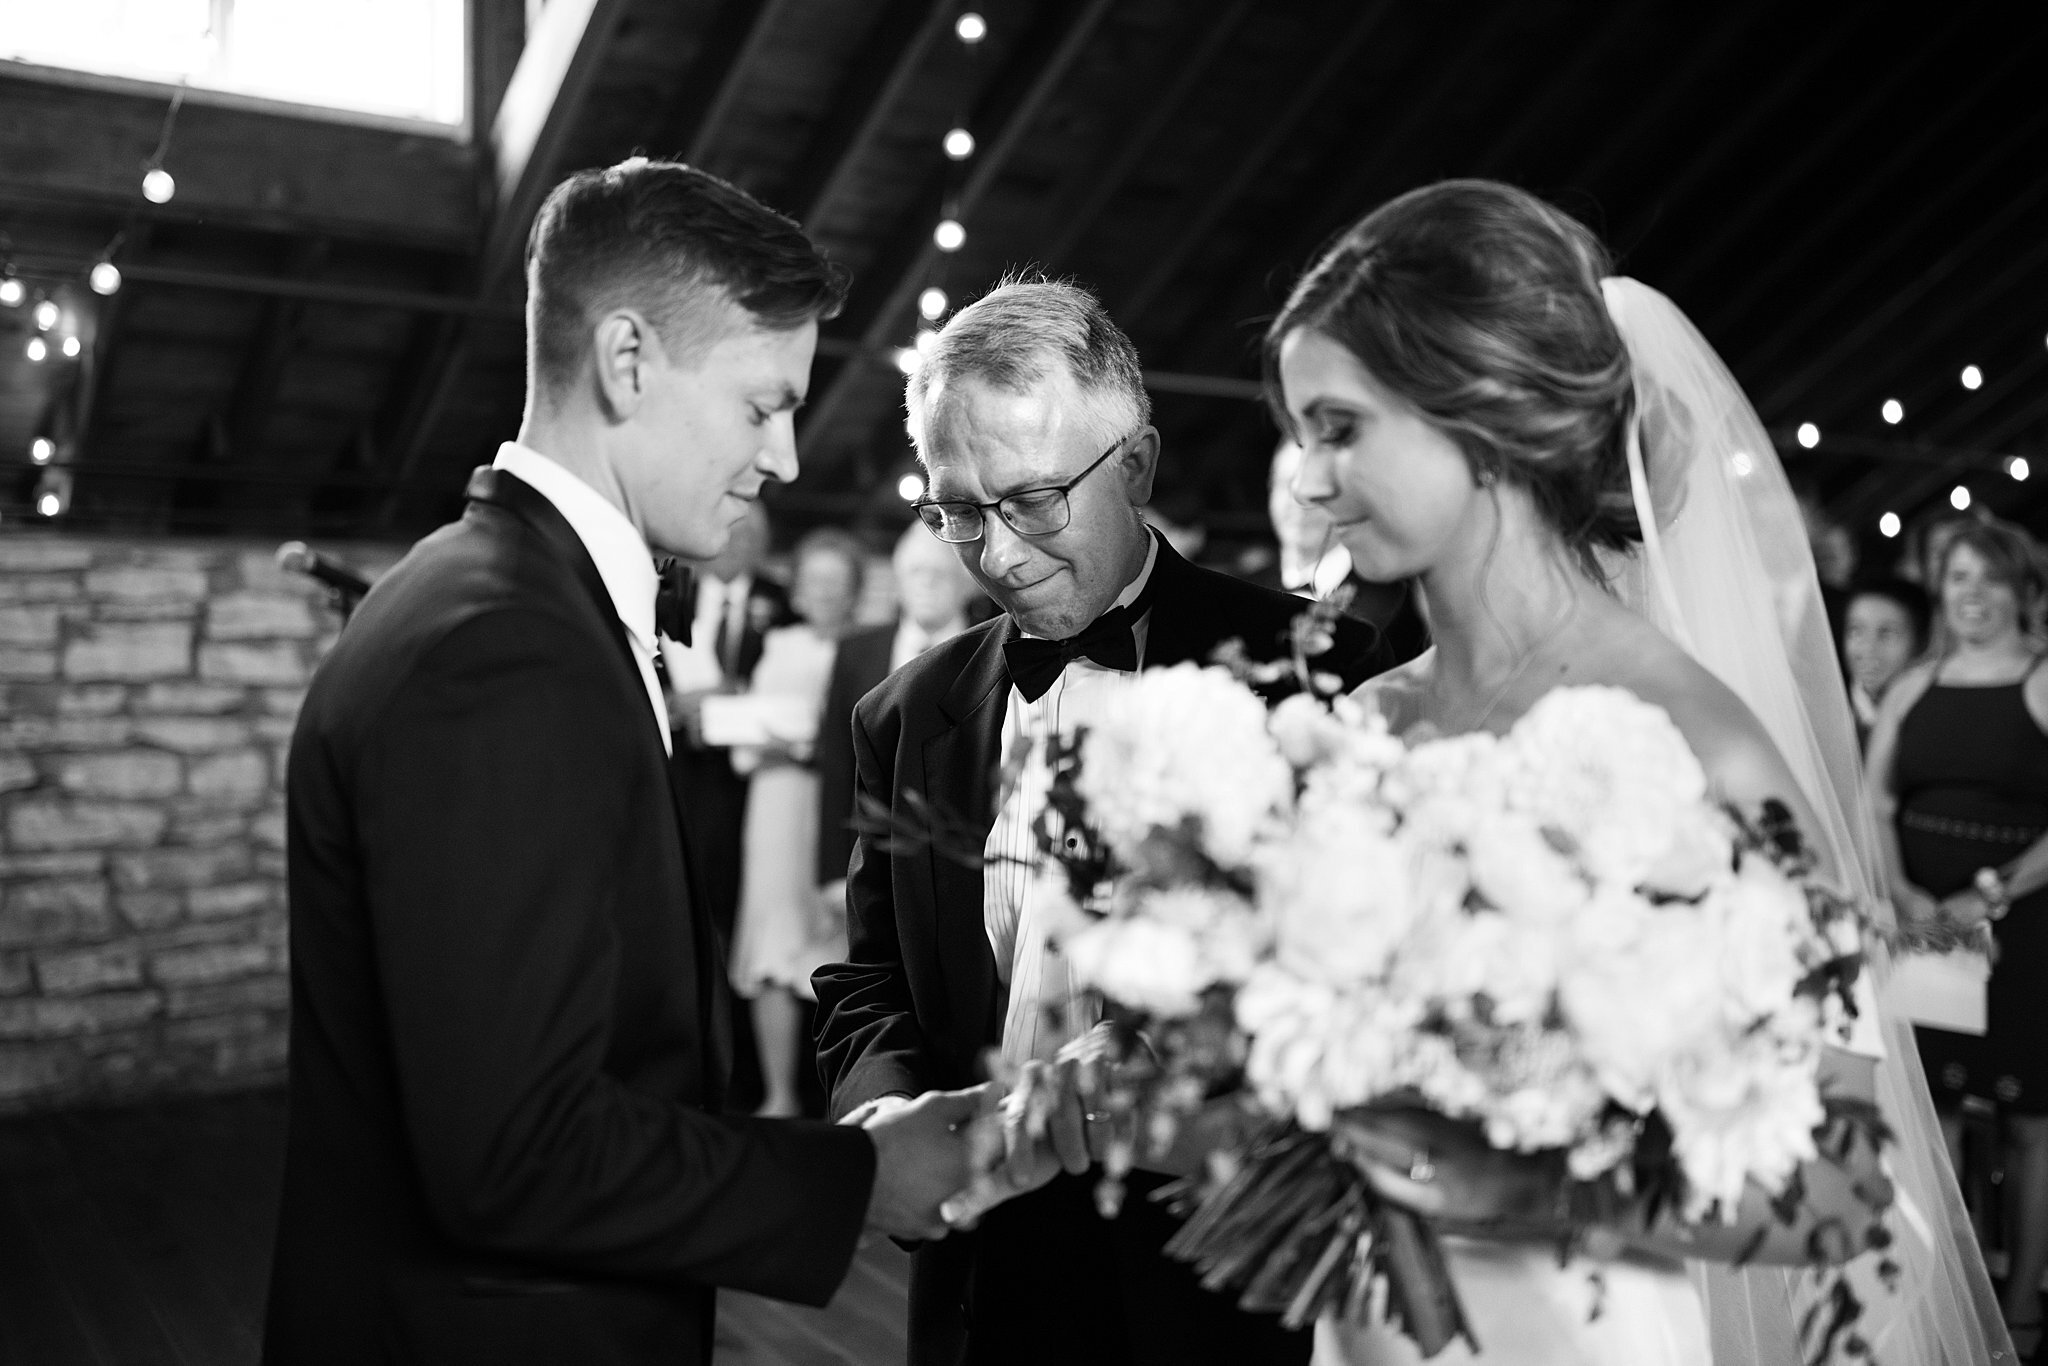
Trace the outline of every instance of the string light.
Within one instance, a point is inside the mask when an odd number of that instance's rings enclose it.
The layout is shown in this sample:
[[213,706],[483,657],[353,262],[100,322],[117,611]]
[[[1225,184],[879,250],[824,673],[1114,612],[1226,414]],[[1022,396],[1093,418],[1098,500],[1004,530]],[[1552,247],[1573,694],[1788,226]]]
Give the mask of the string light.
[[2025,457],[2016,456],[2008,459],[2005,463],[2006,471],[2013,480],[2023,482],[2029,478],[2031,471],[2029,462]]
[[976,147],[976,141],[972,133],[964,127],[954,127],[946,133],[942,141],[942,146],[946,156],[954,161],[964,161],[973,155]]
[[1817,426],[1811,422],[1801,423],[1797,430],[1797,441],[1803,448],[1810,449],[1817,447],[1821,438],[1821,433]]
[[54,328],[60,319],[60,311],[58,306],[53,300],[45,299],[38,302],[34,310],[34,321],[39,331],[47,332]]
[[4,278],[0,278],[0,304],[10,308],[19,307],[26,299],[26,290],[22,281],[14,275],[11,265],[6,271]]
[[936,286],[924,289],[919,296],[919,311],[924,318],[930,321],[936,321],[945,315],[949,301],[944,290]]
[[61,348],[63,356],[69,359],[75,359],[80,354],[82,346],[79,338],[75,334],[65,336],[62,341]]
[[174,177],[162,167],[153,167],[145,172],[142,181],[142,192],[145,198],[158,205],[167,203],[175,196],[176,184]]
[[38,335],[30,338],[26,345],[25,352],[27,359],[33,363],[41,363],[47,358],[48,352],[47,344],[42,337]]
[[176,192],[176,182],[164,165],[176,119],[185,93],[181,86],[174,94],[166,115],[157,146],[144,165],[144,174],[142,178],[142,194],[152,203],[160,205],[169,202]]
[[1882,405],[1881,414],[1885,422],[1895,426],[1903,420],[1904,410],[1900,402],[1895,399],[1886,399]]
[[914,502],[924,494],[926,485],[922,477],[915,473],[907,473],[899,479],[896,487],[898,495],[906,502]]
[[37,511],[46,518],[53,518],[59,515],[62,510],[62,500],[55,491],[46,491],[40,495],[37,501]]
[[1978,366],[1972,364],[1965,366],[1961,372],[1960,381],[1964,389],[1975,391],[1983,385],[1983,373]]
[[1969,489],[1965,486],[1959,484],[1952,491],[1950,495],[1950,505],[1957,511],[1965,511],[1971,506],[1972,496]]
[[1902,528],[1901,520],[1895,512],[1885,511],[1878,520],[1878,528],[1882,536],[1888,539],[1895,538],[1899,535]]
[[30,450],[31,461],[39,465],[48,464],[55,454],[55,443],[47,436],[38,436],[32,440]]
[[94,292],[103,296],[113,295],[121,288],[122,278],[120,270],[109,260],[102,259],[93,265],[89,274],[89,285]]
[[959,40],[970,47],[979,43],[987,36],[988,28],[986,20],[977,12],[970,11],[960,15],[955,25],[955,33]]
[[933,241],[938,250],[949,253],[958,251],[965,244],[966,236],[964,226],[955,219],[948,218],[940,221],[936,226],[933,233]]
[[898,369],[907,377],[915,374],[921,365],[923,357],[915,347],[902,347],[895,350],[893,358]]

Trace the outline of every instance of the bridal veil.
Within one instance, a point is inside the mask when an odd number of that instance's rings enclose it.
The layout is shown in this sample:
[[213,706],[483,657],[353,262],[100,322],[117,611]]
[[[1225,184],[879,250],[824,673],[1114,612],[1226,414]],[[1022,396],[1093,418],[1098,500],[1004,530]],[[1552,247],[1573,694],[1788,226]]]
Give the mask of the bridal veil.
[[[1780,461],[1753,408],[1709,344],[1668,297],[1630,278],[1611,277],[1602,282],[1608,307],[1630,352],[1638,413],[1629,440],[1630,479],[1643,534],[1642,551],[1608,563],[1616,591],[1731,687],[1761,719],[1796,774],[1823,827],[1813,836],[1853,892],[1885,914],[1874,829],[1849,708],[1803,523]],[[1878,1283],[1871,1256],[1851,1268],[1866,1309],[1859,1329],[1882,1366],[1963,1366],[2016,1360],[1945,1151],[1908,1023],[1889,1001],[1890,962],[1882,945],[1875,945],[1871,960],[1886,1049],[1877,1073],[1877,1099],[1896,1139],[1887,1156],[1897,1193],[1890,1221],[1893,1258],[1902,1271],[1895,1291]],[[1818,1288],[1809,1269],[1695,1264],[1692,1273],[1705,1297],[1717,1364],[1802,1362],[1798,1327]]]

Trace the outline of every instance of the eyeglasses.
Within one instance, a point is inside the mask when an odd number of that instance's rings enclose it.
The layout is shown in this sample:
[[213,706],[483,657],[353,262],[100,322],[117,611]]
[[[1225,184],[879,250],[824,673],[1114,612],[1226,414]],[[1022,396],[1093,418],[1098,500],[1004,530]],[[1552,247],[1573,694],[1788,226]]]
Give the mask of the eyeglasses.
[[919,501],[912,506],[929,531],[940,541],[952,544],[970,543],[982,538],[986,513],[992,509],[1019,535],[1035,537],[1050,535],[1066,528],[1071,520],[1068,494],[1130,441],[1135,433],[1121,438],[1075,476],[1062,485],[1020,490],[988,504],[962,500]]

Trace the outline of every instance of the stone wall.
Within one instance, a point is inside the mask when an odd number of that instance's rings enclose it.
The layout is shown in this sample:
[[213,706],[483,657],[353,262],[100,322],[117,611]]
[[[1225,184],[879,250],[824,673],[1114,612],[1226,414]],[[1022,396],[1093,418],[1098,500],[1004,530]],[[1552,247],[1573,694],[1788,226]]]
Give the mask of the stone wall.
[[[0,533],[0,1112],[258,1083],[283,1075],[287,1009],[282,773],[289,736],[311,670],[340,625],[318,586],[275,569],[271,544]],[[377,571],[396,559],[396,547],[353,548],[342,556]]]

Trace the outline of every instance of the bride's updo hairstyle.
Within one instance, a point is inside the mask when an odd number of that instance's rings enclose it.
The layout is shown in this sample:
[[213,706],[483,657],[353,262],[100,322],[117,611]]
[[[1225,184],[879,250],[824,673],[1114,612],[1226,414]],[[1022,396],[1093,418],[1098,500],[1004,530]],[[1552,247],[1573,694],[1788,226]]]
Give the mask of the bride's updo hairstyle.
[[1450,180],[1413,191],[1382,205],[1342,235],[1298,284],[1266,335],[1267,393],[1279,409],[1278,355],[1282,340],[1300,328],[1315,331],[1346,347],[1378,382],[1404,398],[1461,447],[1481,483],[1511,482],[1528,490],[1542,516],[1589,569],[1597,549],[1622,549],[1640,538],[1626,466],[1626,437],[1634,406],[1628,354],[1604,302],[1600,280],[1612,270],[1606,249],[1584,225],[1525,191],[1490,180]]

